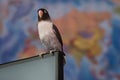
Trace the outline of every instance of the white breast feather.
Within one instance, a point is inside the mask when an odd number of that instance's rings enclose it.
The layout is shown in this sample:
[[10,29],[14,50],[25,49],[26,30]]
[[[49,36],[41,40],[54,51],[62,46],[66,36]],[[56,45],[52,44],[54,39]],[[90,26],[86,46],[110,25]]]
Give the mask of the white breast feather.
[[38,25],[38,31],[40,39],[41,39],[46,35],[50,35],[48,34],[53,33],[52,24],[53,26],[52,22],[42,21],[43,22],[39,22]]
[[[39,22],[38,25],[38,31],[40,40],[44,40],[44,39],[48,42],[45,42],[50,44],[48,45],[43,45],[49,48],[47,49],[51,48],[61,51],[62,50],[61,45],[56,36],[53,30],[53,29],[52,25],[53,26],[52,22],[42,21],[43,22]],[[44,43],[43,42],[43,44],[44,44]]]

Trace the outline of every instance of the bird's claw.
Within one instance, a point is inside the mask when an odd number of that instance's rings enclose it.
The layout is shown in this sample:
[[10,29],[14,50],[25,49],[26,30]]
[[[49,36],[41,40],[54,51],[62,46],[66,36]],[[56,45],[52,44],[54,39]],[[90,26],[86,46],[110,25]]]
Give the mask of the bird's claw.
[[57,50],[50,50],[50,54],[54,55],[55,52],[57,52]]
[[39,54],[38,55],[43,58],[45,54],[46,54],[48,53],[44,52]]
[[43,52],[39,54],[38,55],[43,58],[45,56],[43,55],[49,54],[54,55],[55,52],[57,52],[57,50],[51,50],[48,52]]

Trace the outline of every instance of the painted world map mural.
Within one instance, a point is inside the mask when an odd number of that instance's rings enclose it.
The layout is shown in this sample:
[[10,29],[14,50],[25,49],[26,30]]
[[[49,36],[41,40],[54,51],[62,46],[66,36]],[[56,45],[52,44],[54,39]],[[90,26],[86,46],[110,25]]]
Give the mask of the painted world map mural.
[[64,76],[65,80],[120,80],[120,26],[120,1],[118,0],[0,0],[0,64],[4,63],[37,55],[38,53],[42,52],[43,48],[40,41],[38,37],[37,24],[37,10],[40,8],[45,8],[48,10],[53,22],[57,25],[59,29],[63,39],[64,46],[64,50],[66,54],[66,64],[64,67]]

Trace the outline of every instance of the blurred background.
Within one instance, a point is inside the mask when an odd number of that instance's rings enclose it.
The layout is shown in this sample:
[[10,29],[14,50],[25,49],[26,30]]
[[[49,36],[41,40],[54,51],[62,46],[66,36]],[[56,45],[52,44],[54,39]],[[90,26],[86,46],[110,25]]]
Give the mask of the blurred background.
[[67,63],[64,67],[64,74],[65,80],[120,80],[120,26],[120,0],[0,0],[0,62],[1,64],[7,62],[19,59],[25,58],[36,55],[37,54],[42,51],[42,47],[40,41],[38,37],[37,26],[37,10],[40,8],[45,8],[48,10],[53,22],[56,24],[60,31],[63,39],[64,45],[64,50],[66,54],[66,59]]

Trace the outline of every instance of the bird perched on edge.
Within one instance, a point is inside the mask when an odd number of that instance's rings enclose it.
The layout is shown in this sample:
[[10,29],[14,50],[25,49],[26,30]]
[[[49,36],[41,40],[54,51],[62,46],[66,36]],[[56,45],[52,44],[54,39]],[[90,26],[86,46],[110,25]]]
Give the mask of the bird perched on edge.
[[[38,32],[40,40],[44,47],[46,51],[45,53],[39,54],[41,55],[47,53],[53,53],[59,51],[65,56],[64,52],[63,51],[63,44],[61,36],[58,29],[57,28],[52,22],[52,21],[47,10],[43,8],[39,9],[38,10]],[[64,61],[65,63],[65,59],[64,57]]]

